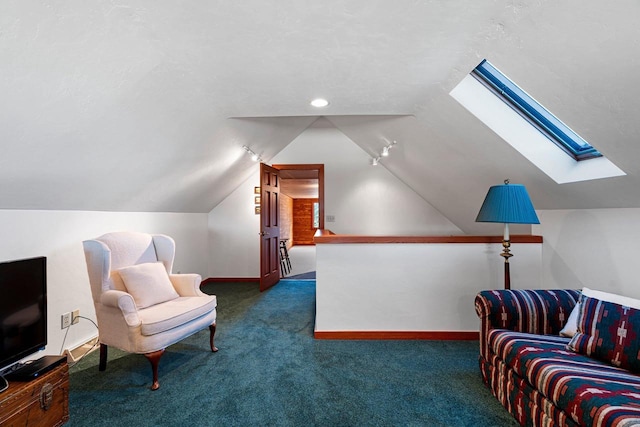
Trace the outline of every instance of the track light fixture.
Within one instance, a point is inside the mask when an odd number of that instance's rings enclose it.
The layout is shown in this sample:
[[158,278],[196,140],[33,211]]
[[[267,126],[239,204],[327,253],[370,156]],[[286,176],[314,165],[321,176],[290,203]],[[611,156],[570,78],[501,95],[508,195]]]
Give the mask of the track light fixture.
[[390,152],[391,148],[397,144],[397,141],[394,140],[383,148],[380,154],[372,159],[372,163],[370,163],[374,166],[378,165],[382,157],[388,157]]
[[259,155],[252,151],[248,146],[244,145],[242,148],[249,154],[251,155],[251,159],[255,162],[258,162],[262,160]]

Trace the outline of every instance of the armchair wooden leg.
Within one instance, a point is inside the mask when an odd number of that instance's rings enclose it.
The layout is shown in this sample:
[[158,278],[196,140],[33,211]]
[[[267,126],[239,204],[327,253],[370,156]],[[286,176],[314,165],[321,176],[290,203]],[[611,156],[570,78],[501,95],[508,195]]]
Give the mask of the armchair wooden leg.
[[105,344],[100,344],[99,366],[99,371],[104,371],[106,370],[108,346]]
[[150,390],[156,390],[159,388],[158,373],[158,369],[159,361],[163,354],[165,350],[164,349],[145,354],[145,356],[150,362],[152,367],[153,377],[153,382]]
[[214,337],[216,329],[216,325],[215,323],[209,326],[210,332],[210,345],[212,352],[217,352],[218,350],[214,343]]

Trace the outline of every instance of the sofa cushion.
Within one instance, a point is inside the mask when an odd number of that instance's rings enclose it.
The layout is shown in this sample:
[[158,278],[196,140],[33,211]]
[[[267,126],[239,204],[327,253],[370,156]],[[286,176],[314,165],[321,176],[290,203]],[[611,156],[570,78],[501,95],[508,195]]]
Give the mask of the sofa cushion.
[[164,265],[160,262],[139,264],[119,269],[118,272],[123,281],[127,291],[132,295],[138,308],[144,308],[174,299],[179,297],[170,280]]
[[[640,300],[616,294],[605,292],[584,287],[581,292],[581,296],[590,297],[638,309],[640,309]],[[566,337],[573,337],[577,331],[578,315],[581,309],[579,301],[571,312],[566,324],[559,334]]]
[[506,290],[485,290],[478,293],[474,301],[476,312],[480,320],[480,353],[488,360],[490,356],[490,352],[487,341],[488,334],[491,329],[506,329],[534,334],[557,335],[564,326],[580,295],[580,290],[557,289],[543,290]]
[[481,319],[486,319],[488,329],[498,328],[503,329],[516,330],[529,333],[544,334],[558,334],[565,324],[580,295],[579,290],[486,290],[478,293],[475,300],[475,306],[476,312]]
[[575,427],[579,425],[567,414],[534,388],[524,379],[515,374],[513,370],[508,368],[499,358],[495,358],[491,363],[480,357],[480,367],[484,382],[488,385],[494,395],[522,426],[552,426]]
[[138,264],[158,261],[152,235],[138,232],[128,232],[118,232],[108,233],[103,235],[97,239],[108,247],[110,251],[111,265],[110,270],[116,270],[128,266]]
[[200,316],[207,314],[216,308],[217,302],[215,294],[195,297],[180,297],[167,302],[157,304],[141,310],[138,313],[141,320],[141,331],[142,335],[148,336],[163,332],[187,323]]
[[617,304],[588,297],[584,297],[581,302],[581,309],[578,322],[577,331],[567,346],[570,350],[587,355],[619,367],[624,368],[636,373],[640,373],[640,310]]
[[567,350],[568,338],[557,336],[543,336],[504,330],[494,329],[489,332],[488,340],[493,353],[520,377],[581,425],[624,426],[640,423],[640,377],[626,370],[609,365],[584,355]]

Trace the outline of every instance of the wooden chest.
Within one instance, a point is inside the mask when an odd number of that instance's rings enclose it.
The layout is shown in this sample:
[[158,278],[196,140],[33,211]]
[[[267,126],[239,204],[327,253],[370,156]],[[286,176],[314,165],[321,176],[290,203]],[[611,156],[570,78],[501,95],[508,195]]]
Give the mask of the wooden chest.
[[69,379],[68,366],[66,362],[38,378],[27,382],[9,382],[9,388],[0,394],[0,426],[4,427],[43,426],[60,426],[69,420],[68,396],[69,388]]

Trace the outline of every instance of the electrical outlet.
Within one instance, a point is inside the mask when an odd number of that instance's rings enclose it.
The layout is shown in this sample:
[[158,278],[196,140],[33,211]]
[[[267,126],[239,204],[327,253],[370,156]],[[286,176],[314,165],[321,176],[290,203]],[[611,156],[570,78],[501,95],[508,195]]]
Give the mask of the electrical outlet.
[[326,222],[335,222],[335,216],[333,215],[326,215]]
[[72,323],[70,324],[75,324],[79,323],[79,319],[80,313],[79,309],[77,309],[72,312]]
[[72,313],[68,312],[61,315],[61,329],[65,329],[69,327],[70,327],[71,323],[71,314]]

